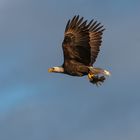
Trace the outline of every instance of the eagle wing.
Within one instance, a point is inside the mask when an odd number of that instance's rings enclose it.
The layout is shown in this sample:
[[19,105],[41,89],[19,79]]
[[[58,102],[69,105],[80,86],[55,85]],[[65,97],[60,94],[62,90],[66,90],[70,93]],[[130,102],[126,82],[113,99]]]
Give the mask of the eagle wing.
[[68,60],[72,60],[83,64],[88,66],[93,64],[95,61],[99,51],[99,47],[101,44],[101,36],[103,31],[102,27],[104,27],[99,25],[101,24],[96,22],[90,21],[87,25],[87,20],[83,21],[83,17],[79,18],[79,15],[73,17],[72,20],[69,20],[66,26],[65,30],[64,39],[62,44],[64,56],[64,63]]
[[102,41],[102,36],[104,30],[106,30],[102,27],[104,26],[101,26],[101,23],[97,23],[97,21],[95,21],[89,28],[89,32],[90,42],[89,42],[91,49],[91,58],[90,65],[94,65],[93,64],[96,60],[97,57],[100,50],[100,48]]

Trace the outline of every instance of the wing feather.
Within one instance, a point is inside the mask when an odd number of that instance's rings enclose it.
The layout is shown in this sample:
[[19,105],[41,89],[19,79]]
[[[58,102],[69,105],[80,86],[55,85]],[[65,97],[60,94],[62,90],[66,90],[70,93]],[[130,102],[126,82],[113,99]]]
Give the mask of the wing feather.
[[102,41],[102,35],[104,30],[102,25],[96,21],[92,20],[87,24],[87,20],[84,20],[84,18],[77,15],[78,16],[74,16],[71,20],[68,20],[65,30],[63,43],[62,44],[64,56],[64,63],[68,60],[73,60],[81,63],[85,65],[92,65],[95,61],[99,52],[101,43]]
[[93,24],[89,31],[90,40],[91,52],[91,60],[90,65],[94,65],[93,64],[96,60],[97,57],[100,50],[101,42],[102,44],[102,36],[104,30],[105,30],[102,25],[101,27],[99,22],[97,25],[97,21],[96,24],[95,22],[93,27]]
[[64,41],[63,42],[64,59],[64,62],[69,59],[69,60],[73,60],[84,64],[87,65],[89,65],[90,61],[90,52],[89,35],[89,31],[87,25],[86,27],[87,21],[88,20],[83,21],[83,17],[79,18],[79,15],[73,17],[72,20],[68,21],[67,25],[66,25]]

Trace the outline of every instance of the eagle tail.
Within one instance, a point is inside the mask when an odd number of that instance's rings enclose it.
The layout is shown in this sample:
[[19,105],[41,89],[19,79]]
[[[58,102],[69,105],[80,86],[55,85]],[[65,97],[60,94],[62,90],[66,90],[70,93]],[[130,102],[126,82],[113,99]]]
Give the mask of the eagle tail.
[[89,67],[90,72],[94,74],[95,75],[99,75],[110,76],[112,74],[107,70],[106,70],[99,68]]

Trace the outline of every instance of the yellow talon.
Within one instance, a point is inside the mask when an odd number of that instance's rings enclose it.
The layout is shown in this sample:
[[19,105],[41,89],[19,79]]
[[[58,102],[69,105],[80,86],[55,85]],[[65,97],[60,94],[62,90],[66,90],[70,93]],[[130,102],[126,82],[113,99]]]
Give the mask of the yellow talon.
[[91,81],[93,79],[94,75],[95,74],[88,73],[88,77]]

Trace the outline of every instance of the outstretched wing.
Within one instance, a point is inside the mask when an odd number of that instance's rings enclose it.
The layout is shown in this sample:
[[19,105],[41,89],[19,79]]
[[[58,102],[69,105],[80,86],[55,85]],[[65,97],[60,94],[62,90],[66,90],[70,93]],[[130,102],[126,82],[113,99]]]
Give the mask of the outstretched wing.
[[78,17],[80,16],[74,16],[72,20],[69,20],[66,26],[65,30],[65,34],[64,40],[62,45],[63,47],[64,59],[64,63],[68,60],[73,60],[82,63],[86,65],[89,65],[90,61],[90,52],[89,35],[89,31],[86,25],[86,22],[88,21],[83,21],[83,17],[81,18]]
[[83,17],[81,18],[80,19],[78,14],[78,16],[74,16],[72,20],[69,20],[66,26],[65,31],[65,35],[64,40],[62,45],[63,49],[64,57],[64,63],[68,60],[72,60],[78,62],[79,62],[85,65],[92,65],[95,60],[98,54],[99,50],[99,44],[101,44],[100,32],[102,32],[101,28],[103,27],[98,25],[100,24],[96,24],[96,22],[93,22],[93,20],[87,24],[87,20],[83,21]]
[[97,21],[95,21],[89,28],[89,32],[90,42],[89,42],[91,49],[91,60],[90,65],[94,65],[93,64],[96,60],[97,57],[100,50],[100,48],[102,40],[102,36],[103,32],[105,29],[104,29],[102,25],[101,27],[101,23],[97,23]]

